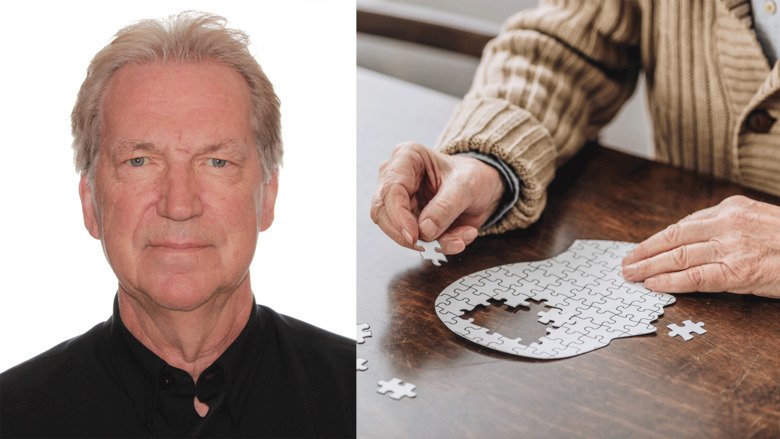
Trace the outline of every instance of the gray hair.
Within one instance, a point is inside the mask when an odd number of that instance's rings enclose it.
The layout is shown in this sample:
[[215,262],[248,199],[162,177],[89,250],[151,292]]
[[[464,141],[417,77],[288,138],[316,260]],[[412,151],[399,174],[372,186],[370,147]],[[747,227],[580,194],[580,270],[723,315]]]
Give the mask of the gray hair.
[[243,31],[225,27],[226,21],[223,17],[200,12],[186,11],[163,20],[144,20],[121,29],[110,43],[96,54],[89,65],[86,78],[81,86],[71,117],[73,138],[74,160],[77,172],[87,173],[91,182],[99,147],[102,122],[103,95],[111,78],[120,68],[129,63],[192,63],[216,61],[234,69],[244,77],[250,89],[251,123],[266,182],[281,164],[283,151],[282,147],[279,102],[272,85],[248,50],[249,38]]

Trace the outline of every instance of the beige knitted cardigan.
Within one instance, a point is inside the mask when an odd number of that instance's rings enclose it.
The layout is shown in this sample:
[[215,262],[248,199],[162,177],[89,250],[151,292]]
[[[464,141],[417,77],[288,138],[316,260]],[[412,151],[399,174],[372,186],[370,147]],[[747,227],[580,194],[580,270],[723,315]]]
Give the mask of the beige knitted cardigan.
[[546,189],[559,165],[575,154],[587,139],[595,139],[600,129],[611,120],[633,91],[640,69],[645,73],[657,160],[780,195],[780,121],[765,134],[751,132],[745,128],[747,115],[756,108],[766,109],[773,118],[780,119],[780,62],[770,67],[753,30],[750,0],[545,0],[539,8],[520,12],[507,21],[500,35],[487,45],[472,86],[439,139],[439,148],[448,153],[474,150],[500,157],[516,171],[522,183],[520,200],[504,218],[485,232],[496,233],[529,225],[538,218],[546,203]]

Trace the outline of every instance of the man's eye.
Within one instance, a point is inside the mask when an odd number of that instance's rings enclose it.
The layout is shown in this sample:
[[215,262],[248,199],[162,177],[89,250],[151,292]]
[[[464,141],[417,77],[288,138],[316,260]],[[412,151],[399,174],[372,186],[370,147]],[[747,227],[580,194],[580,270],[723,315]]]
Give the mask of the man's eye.
[[147,159],[146,157],[137,157],[133,158],[128,161],[131,166],[136,167],[140,167],[144,165],[146,163]]
[[223,159],[209,158],[208,161],[209,165],[213,167],[221,168],[226,166],[228,162],[226,162],[228,161]]

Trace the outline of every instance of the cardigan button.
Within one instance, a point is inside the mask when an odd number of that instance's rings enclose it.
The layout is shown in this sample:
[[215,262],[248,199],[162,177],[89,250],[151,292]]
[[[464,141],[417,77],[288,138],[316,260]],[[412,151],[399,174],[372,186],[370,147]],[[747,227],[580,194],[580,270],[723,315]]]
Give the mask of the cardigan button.
[[766,0],[764,4],[764,10],[767,14],[771,15],[775,14],[777,10],[777,6],[775,2],[771,0]]
[[765,109],[755,109],[749,113],[746,123],[747,130],[757,133],[765,133],[769,132],[774,123],[777,119],[773,118]]

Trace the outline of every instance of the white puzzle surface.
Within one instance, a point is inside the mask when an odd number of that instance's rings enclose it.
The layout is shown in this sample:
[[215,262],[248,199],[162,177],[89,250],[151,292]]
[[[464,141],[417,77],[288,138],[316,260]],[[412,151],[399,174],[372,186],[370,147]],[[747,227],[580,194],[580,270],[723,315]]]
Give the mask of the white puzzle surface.
[[[503,265],[480,271],[464,277],[445,288],[435,300],[436,313],[449,329],[462,337],[486,347],[514,355],[542,359],[564,358],[585,353],[606,346],[612,339],[656,332],[656,328],[649,324],[663,314],[663,307],[676,301],[672,295],[651,292],[641,284],[625,281],[621,273],[621,260],[637,244],[624,242],[595,240],[577,240],[565,252],[546,260]],[[545,303],[551,309],[539,313],[539,322],[552,324],[546,336],[530,343],[518,339],[511,339],[473,323],[473,319],[463,319],[462,315],[479,305],[490,306],[489,298],[510,307],[529,306],[528,300]]]

